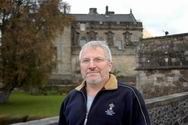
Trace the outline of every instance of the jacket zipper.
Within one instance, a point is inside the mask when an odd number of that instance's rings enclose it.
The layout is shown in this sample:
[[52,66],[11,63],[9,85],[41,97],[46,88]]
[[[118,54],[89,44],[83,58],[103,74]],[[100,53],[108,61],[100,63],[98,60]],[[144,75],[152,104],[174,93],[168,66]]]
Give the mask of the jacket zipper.
[[87,102],[86,95],[81,91],[82,94],[84,98],[86,107],[86,114],[84,122],[84,125],[87,125],[88,117],[90,111],[94,102],[96,99],[96,97],[100,94],[98,93],[102,93],[100,92],[104,90],[100,90],[95,97],[91,105],[91,107],[89,111],[87,111]]
[[88,114],[88,112],[87,112],[85,117],[84,124],[85,125],[87,124]]
[[81,90],[81,92],[83,96],[85,101],[86,111],[86,115],[84,121],[84,125],[88,124],[87,123],[88,116],[87,105],[87,100],[85,95]]

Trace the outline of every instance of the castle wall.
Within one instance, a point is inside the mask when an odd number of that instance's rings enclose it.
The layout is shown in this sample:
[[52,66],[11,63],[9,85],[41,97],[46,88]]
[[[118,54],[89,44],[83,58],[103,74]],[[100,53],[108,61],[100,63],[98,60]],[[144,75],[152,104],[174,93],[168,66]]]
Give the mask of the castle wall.
[[145,39],[142,41],[142,45],[140,46],[140,50],[138,50],[138,64],[137,71],[138,69],[137,82],[137,87],[144,95],[147,98],[172,94],[181,92],[188,91],[188,34],[178,34],[176,35],[175,35]]
[[138,72],[137,83],[137,88],[144,94],[145,98],[149,98],[154,97],[166,95],[188,91],[188,70],[184,69],[178,70],[180,69],[175,69],[173,70],[160,70],[144,71],[140,71]]
[[135,69],[136,69],[136,61],[137,63],[136,58],[137,60],[136,55],[135,48],[126,48],[125,50],[121,51],[120,51],[116,49],[112,48],[111,51],[112,49],[113,63],[113,68],[112,73],[114,70],[119,71],[118,77],[119,76],[134,76],[132,77],[136,76],[137,72]]
[[55,56],[57,62],[56,66],[53,71],[52,74],[51,78],[54,79],[70,79],[71,77],[72,71],[71,60],[72,56],[71,55],[71,28],[69,27],[65,27],[64,30],[63,34],[58,34],[56,39],[55,41],[56,53],[57,51],[56,58]]

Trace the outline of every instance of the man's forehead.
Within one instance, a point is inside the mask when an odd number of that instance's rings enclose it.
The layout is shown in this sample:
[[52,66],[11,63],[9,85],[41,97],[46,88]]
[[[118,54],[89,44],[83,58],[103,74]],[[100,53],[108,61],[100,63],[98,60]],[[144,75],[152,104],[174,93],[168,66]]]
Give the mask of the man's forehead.
[[104,49],[102,47],[98,46],[90,46],[92,47],[88,47],[83,50],[94,49],[92,50],[100,49]]
[[[93,47],[95,48],[91,47],[87,47],[89,48],[85,48],[83,51],[83,54],[94,54],[89,52],[92,51],[93,53],[93,51],[97,53],[97,52],[101,53],[99,52],[104,52],[104,49],[100,47]],[[87,51],[87,52],[86,53],[86,51]]]
[[94,48],[88,48],[84,50],[82,54],[82,58],[88,57],[92,56],[90,57],[105,57],[105,52],[102,48],[101,50],[97,49],[97,50]]

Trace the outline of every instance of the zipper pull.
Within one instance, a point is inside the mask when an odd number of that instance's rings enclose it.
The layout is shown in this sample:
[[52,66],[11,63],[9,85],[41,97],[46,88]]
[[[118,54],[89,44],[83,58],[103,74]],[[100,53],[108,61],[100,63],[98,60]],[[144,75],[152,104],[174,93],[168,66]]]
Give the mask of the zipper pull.
[[87,112],[85,117],[84,124],[85,125],[87,124],[88,116],[88,112]]

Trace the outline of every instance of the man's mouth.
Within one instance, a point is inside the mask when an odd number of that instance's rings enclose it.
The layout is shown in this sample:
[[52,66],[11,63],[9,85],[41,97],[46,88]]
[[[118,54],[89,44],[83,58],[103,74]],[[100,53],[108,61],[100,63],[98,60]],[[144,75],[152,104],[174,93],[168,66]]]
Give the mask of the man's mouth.
[[87,74],[93,74],[98,73],[100,72],[87,72]]
[[98,72],[87,72],[86,76],[87,75],[89,75],[89,76],[98,74]]

